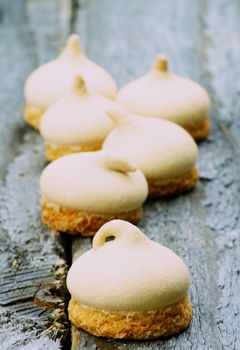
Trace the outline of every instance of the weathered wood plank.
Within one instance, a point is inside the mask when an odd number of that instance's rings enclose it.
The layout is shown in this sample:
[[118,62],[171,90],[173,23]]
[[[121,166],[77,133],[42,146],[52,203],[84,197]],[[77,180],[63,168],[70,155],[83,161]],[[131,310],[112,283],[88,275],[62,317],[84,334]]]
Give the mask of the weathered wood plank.
[[0,164],[0,263],[0,339],[1,349],[13,349],[27,346],[32,349],[56,349],[60,347],[60,342],[55,337],[66,338],[68,331],[65,308],[66,293],[64,282],[66,271],[66,258],[64,248],[66,238],[53,236],[46,227],[42,225],[40,218],[40,196],[38,183],[39,175],[45,164],[41,137],[26,125],[23,120],[21,114],[23,106],[23,84],[29,73],[41,63],[56,55],[66,38],[69,30],[69,23],[71,8],[71,2],[66,0],[58,1],[5,1],[1,1],[0,8],[1,17],[0,24],[0,51],[1,61],[0,72],[1,76],[0,85],[1,120],[0,137],[1,141]]
[[[211,80],[210,82],[212,89],[214,98],[217,103],[216,118],[220,127],[224,134],[226,140],[231,148],[232,152],[222,165],[222,174],[217,176],[221,182],[220,188],[216,186],[218,182],[215,182],[215,190],[218,194],[218,200],[212,201],[212,205],[208,206],[210,213],[210,217],[213,222],[218,235],[215,242],[215,246],[218,265],[218,272],[217,281],[220,292],[217,309],[216,320],[221,336],[222,346],[223,349],[236,349],[240,348],[240,337],[239,333],[240,315],[239,273],[240,241],[239,234],[240,230],[239,215],[240,211],[238,198],[240,190],[239,174],[240,168],[240,147],[239,138],[240,134],[239,121],[239,113],[240,69],[239,65],[240,45],[239,38],[240,28],[239,21],[240,9],[238,1],[227,2],[222,0],[217,2],[209,2],[206,7],[204,21],[204,30],[207,44],[206,47],[207,67],[210,73]],[[224,187],[224,193],[219,194],[221,186]],[[219,156],[219,162],[223,161],[221,153]],[[219,220],[214,219],[217,216]]]
[[[156,53],[163,52],[169,56],[171,68],[177,73],[188,76],[204,84],[211,94],[213,101],[213,132],[200,146],[200,154],[199,165],[201,180],[196,189],[191,194],[167,201],[148,201],[145,206],[145,212],[140,226],[151,238],[168,246],[181,256],[189,266],[192,277],[191,294],[194,311],[192,323],[188,330],[176,337],[148,342],[116,341],[96,338],[82,331],[73,330],[73,349],[149,349],[240,349],[240,342],[237,330],[240,324],[239,299],[239,211],[239,166],[236,160],[237,147],[232,144],[233,134],[238,141],[239,125],[237,118],[238,102],[238,80],[231,86],[226,65],[229,60],[233,63],[238,60],[239,40],[239,6],[237,1],[203,2],[150,0],[146,2],[132,1],[115,2],[110,0],[97,1],[80,1],[77,26],[89,56],[109,70],[121,85],[147,71]],[[76,239],[73,244],[73,251],[77,252],[80,246],[83,253],[82,239]],[[227,125],[226,116],[234,121],[231,125],[231,133],[225,131]],[[238,67],[231,64],[231,77],[238,76]],[[223,34],[227,22],[227,34]],[[227,40],[231,37],[231,47]],[[219,29],[222,35],[219,41]],[[233,94],[228,94],[229,89]],[[90,248],[88,243],[85,248]]]

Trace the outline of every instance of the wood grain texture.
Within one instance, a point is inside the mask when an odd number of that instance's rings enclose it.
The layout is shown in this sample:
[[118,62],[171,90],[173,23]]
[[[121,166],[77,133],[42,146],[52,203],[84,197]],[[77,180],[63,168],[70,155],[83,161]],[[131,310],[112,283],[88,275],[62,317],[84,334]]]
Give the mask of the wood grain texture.
[[[148,201],[144,207],[145,211],[140,227],[153,239],[169,247],[182,257],[190,269],[192,280],[190,291],[194,310],[192,323],[188,330],[178,336],[169,339],[141,342],[107,340],[94,337],[82,331],[73,331],[74,340],[72,349],[136,349],[240,349],[240,343],[238,331],[240,322],[239,279],[239,172],[238,149],[239,121],[238,117],[239,63],[239,5],[237,1],[205,2],[150,0],[146,2],[140,2],[136,0],[115,2],[110,0],[92,1],[82,1],[80,3],[75,29],[80,33],[88,55],[101,64],[112,73],[120,86],[141,75],[148,70],[156,54],[162,52],[169,56],[170,66],[173,71],[196,80],[205,86],[210,93],[213,101],[212,116],[213,121],[212,132],[206,141],[201,143],[199,160],[200,182],[191,194],[166,201]],[[82,244],[82,238],[72,244],[75,253]],[[232,78],[229,82],[229,73]]]
[[23,84],[29,73],[40,64],[55,56],[66,39],[69,30],[70,6],[70,1],[5,1],[0,2],[0,52],[1,60],[0,99],[1,107],[0,120],[1,124],[0,133],[0,240],[0,339],[1,349],[52,349],[60,348],[59,336],[62,340],[68,335],[68,325],[65,309],[66,300],[65,277],[67,269],[65,251],[63,247],[66,241],[63,237],[53,236],[49,230],[42,225],[40,218],[40,197],[38,181],[40,173],[45,165],[42,142],[40,136],[25,124],[22,118],[23,98]]

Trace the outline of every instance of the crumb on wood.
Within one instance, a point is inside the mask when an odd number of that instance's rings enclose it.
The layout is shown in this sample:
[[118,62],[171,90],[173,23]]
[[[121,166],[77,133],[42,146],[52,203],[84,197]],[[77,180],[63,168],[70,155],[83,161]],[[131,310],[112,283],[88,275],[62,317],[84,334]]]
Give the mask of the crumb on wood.
[[66,262],[62,259],[59,259],[54,263],[53,267],[54,265],[54,274],[55,278],[60,279],[65,277],[67,272],[67,266]]
[[18,269],[19,267],[19,262],[17,258],[14,258],[11,263],[12,268]]

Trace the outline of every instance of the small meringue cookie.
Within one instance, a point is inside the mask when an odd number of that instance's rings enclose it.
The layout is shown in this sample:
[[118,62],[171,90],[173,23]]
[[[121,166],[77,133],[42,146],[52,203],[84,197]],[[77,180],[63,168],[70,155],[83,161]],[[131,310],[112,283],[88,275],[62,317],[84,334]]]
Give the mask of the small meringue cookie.
[[113,108],[117,108],[116,103],[106,97],[89,92],[84,80],[81,76],[75,76],[71,92],[51,105],[42,116],[40,124],[40,133],[45,142],[45,153],[48,160],[53,160],[66,154],[84,151],[90,151],[99,150],[104,140],[113,127],[111,119],[107,116],[106,111]]
[[54,230],[85,235],[93,235],[99,228],[104,223],[114,218],[123,218],[133,222],[137,222],[141,215],[142,211],[141,207],[147,196],[148,192],[148,188],[146,180],[141,171],[136,169],[131,163],[114,152],[103,151],[93,152],[77,153],[64,156],[54,161],[46,167],[42,173],[40,180],[40,186],[42,194],[42,218],[44,222]]
[[144,174],[148,180],[150,196],[165,196],[178,194],[189,190],[193,187],[197,180],[197,172],[195,167],[198,155],[198,148],[192,137],[183,128],[176,124],[169,121],[155,118],[134,115],[118,110],[110,111],[107,113],[115,123],[115,127],[108,135],[103,144],[103,149],[116,151],[122,156],[135,164]]
[[211,104],[209,95],[205,89],[197,83],[187,78],[175,75],[169,71],[167,58],[160,54],[156,59],[151,69],[148,73],[136,80],[129,83],[120,90],[117,96],[117,102],[126,110],[134,114],[155,117],[165,119],[176,123],[180,125],[190,132],[195,139],[199,140],[205,137],[208,132],[210,124],[209,117]]
[[73,79],[77,75],[81,75],[85,80],[88,88],[90,92],[94,92],[109,98],[114,98],[116,94],[116,84],[110,74],[98,65],[91,61],[84,53],[81,48],[79,38],[76,34],[71,34],[65,47],[59,57],[41,66],[31,73],[25,83],[24,90],[24,94],[26,102],[24,112],[25,120],[38,129],[40,119],[42,114],[46,108],[69,92],[71,88]]

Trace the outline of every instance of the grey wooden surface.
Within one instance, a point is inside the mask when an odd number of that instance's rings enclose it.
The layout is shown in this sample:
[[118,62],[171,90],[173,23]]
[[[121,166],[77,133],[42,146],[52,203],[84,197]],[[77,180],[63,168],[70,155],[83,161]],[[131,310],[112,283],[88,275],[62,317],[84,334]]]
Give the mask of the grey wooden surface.
[[0,102],[1,106],[0,115],[0,239],[0,271],[0,348],[5,349],[39,349],[58,349],[60,342],[56,337],[64,343],[68,333],[68,324],[65,311],[66,293],[64,285],[65,281],[66,265],[65,239],[61,237],[54,237],[48,229],[41,224],[38,181],[39,175],[45,164],[40,136],[26,125],[22,119],[23,95],[23,83],[27,76],[35,67],[56,55],[67,35],[69,30],[70,5],[65,1],[6,1],[0,1]]
[[[0,139],[0,174],[1,250],[0,313],[0,345],[3,341],[3,349],[25,348],[29,343],[30,349],[56,349],[60,346],[56,336],[56,318],[53,310],[62,311],[60,321],[62,325],[60,339],[67,336],[69,326],[66,322],[62,302],[68,302],[63,287],[51,299],[50,308],[36,305],[36,292],[41,295],[48,285],[64,280],[64,267],[57,277],[55,263],[61,258],[63,263],[71,263],[71,243],[73,253],[88,249],[91,243],[89,239],[73,239],[53,236],[41,223],[39,217],[39,200],[38,177],[45,163],[42,153],[42,145],[40,137],[22,122],[21,111],[23,103],[22,90],[24,80],[33,68],[55,56],[70,32],[78,32],[88,55],[111,72],[120,86],[147,71],[157,53],[162,52],[169,56],[171,70],[197,80],[203,84],[210,93],[213,103],[212,115],[213,125],[212,132],[208,139],[200,144],[200,156],[199,161],[200,181],[195,190],[189,194],[170,200],[147,201],[140,226],[151,238],[169,247],[182,257],[189,267],[192,276],[191,293],[193,308],[193,320],[187,331],[170,339],[141,342],[107,340],[90,336],[86,332],[73,330],[73,349],[131,350],[150,349],[205,349],[240,350],[240,285],[239,281],[240,263],[240,240],[239,205],[240,181],[239,177],[240,109],[239,97],[240,91],[240,4],[238,0],[199,1],[183,0],[123,0],[119,1],[107,0],[44,0],[12,1],[2,0],[0,4],[0,91],[1,110]],[[64,348],[71,348],[71,338],[65,338]],[[60,298],[58,305],[53,305],[56,296]]]

